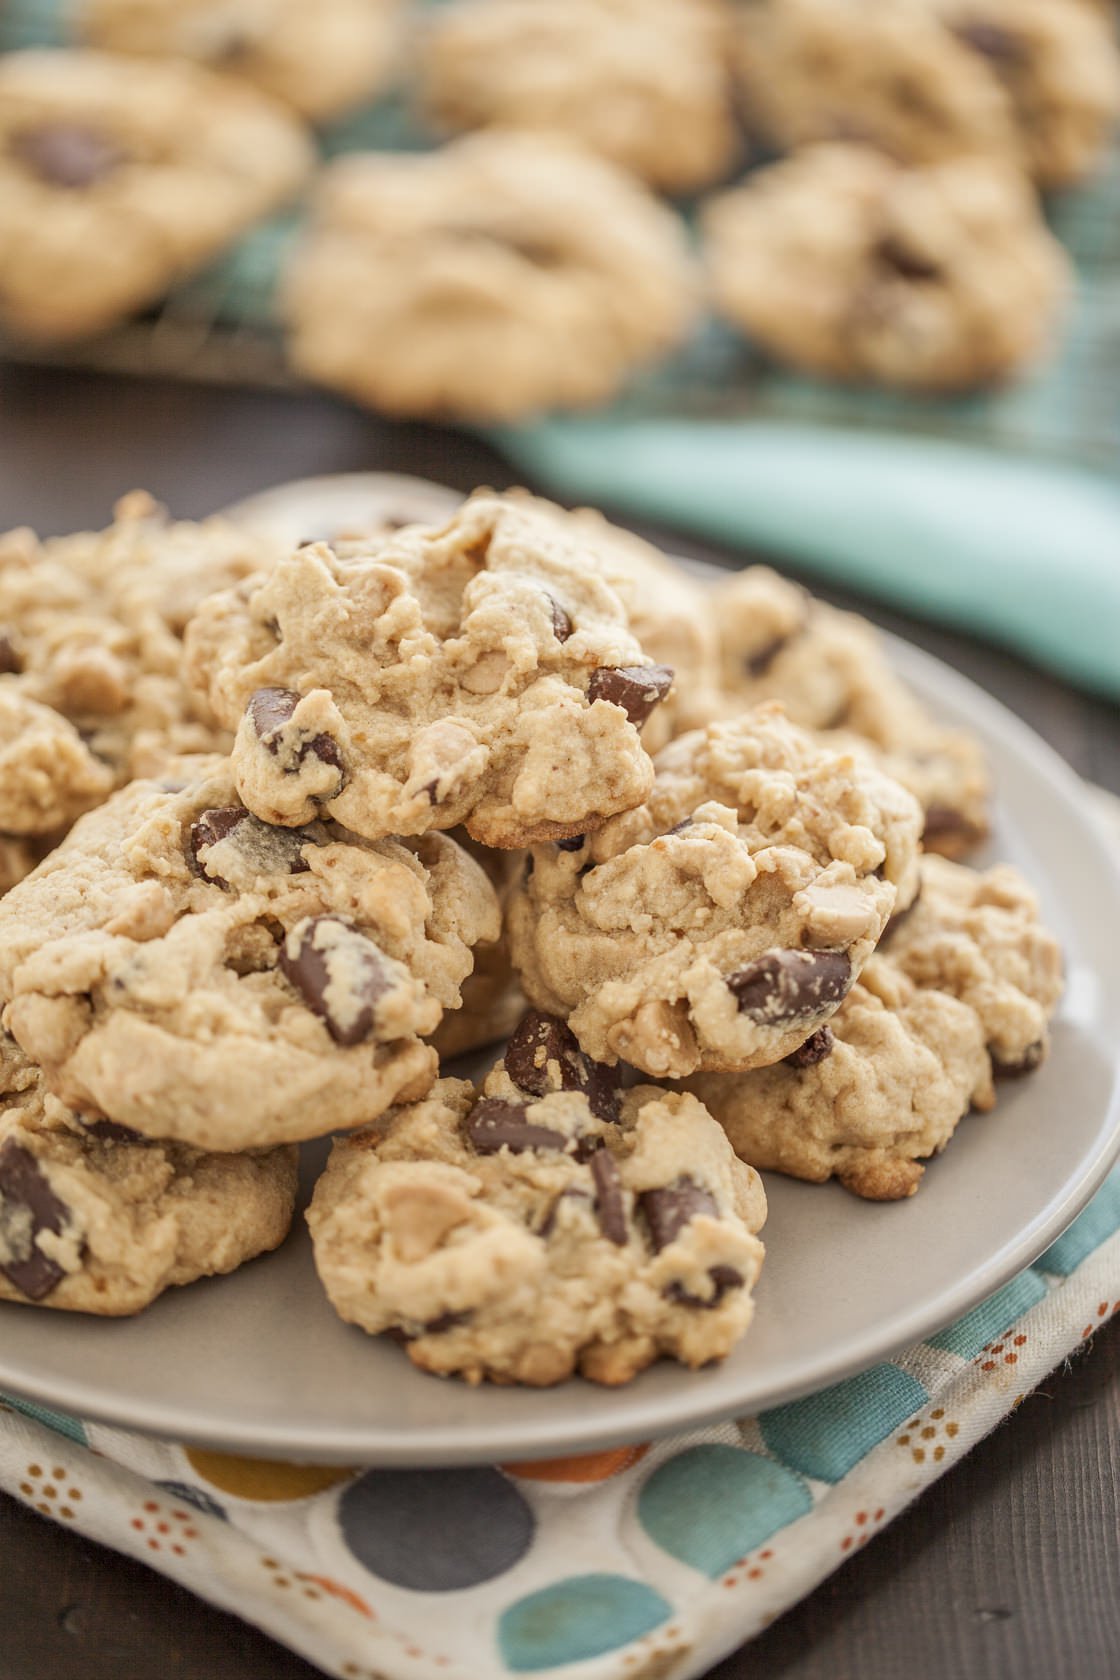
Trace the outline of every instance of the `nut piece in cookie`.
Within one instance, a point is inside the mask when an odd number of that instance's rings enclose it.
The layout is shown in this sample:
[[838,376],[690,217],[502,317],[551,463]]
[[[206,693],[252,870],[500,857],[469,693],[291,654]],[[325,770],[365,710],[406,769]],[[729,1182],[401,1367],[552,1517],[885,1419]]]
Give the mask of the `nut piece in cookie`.
[[297,1153],[291,1145],[245,1153],[207,1153],[180,1143],[148,1140],[109,1121],[74,1113],[47,1092],[42,1077],[9,1041],[0,1068],[7,1090],[0,1094],[0,1299],[108,1316],[137,1313],[169,1287],[232,1270],[257,1255],[277,1247],[288,1231],[296,1201]]
[[0,57],[0,320],[14,331],[38,339],[65,339],[100,331],[153,300],[301,187],[314,162],[311,145],[298,119],[250,86],[179,60],[137,61],[91,50],[27,50]]
[[666,354],[689,334],[700,292],[681,222],[632,176],[557,134],[494,129],[422,154],[352,153],[327,165],[318,186],[313,222],[293,253],[282,296],[290,361],[300,374],[390,413],[509,422],[556,407],[586,407],[609,400],[636,370]]
[[512,954],[527,995],[537,1007],[565,1015],[585,1051],[605,1061],[623,1059],[658,1077],[767,1065],[792,1052],[835,1013],[898,905],[909,903],[916,888],[920,812],[912,796],[857,755],[832,753],[768,706],[678,738],[658,755],[655,787],[644,806],[614,819],[573,851],[561,845],[535,848],[532,873],[512,898],[509,917]]
[[239,804],[226,760],[182,760],[186,785],[136,782],[80,822],[60,848],[0,903],[0,994],[8,1002],[4,1021],[62,1101],[150,1136],[228,1152],[285,1143],[370,1121],[392,1103],[421,1096],[436,1074],[436,1055],[422,1040],[436,1029],[444,1008],[455,1008],[477,944],[499,935],[499,908],[486,874],[448,836],[431,833],[411,842],[363,840],[331,821],[282,830],[261,822]]
[[443,527],[410,526],[349,543],[304,545],[260,578],[210,599],[187,631],[190,676],[226,725],[237,730],[233,764],[241,800],[267,823],[298,825],[326,813],[369,838],[464,826],[475,840],[500,849],[587,832],[646,797],[654,774],[638,732],[672,689],[673,673],[647,659],[594,553],[579,542],[579,532],[525,503],[481,494],[468,500]]
[[759,1176],[736,1159],[721,1130],[694,1097],[646,1086],[620,1092],[611,1069],[591,1063],[558,1018],[531,1015],[515,1033],[505,1059],[478,1090],[465,1081],[441,1080],[423,1102],[394,1111],[385,1132],[370,1130],[336,1144],[309,1211],[317,1269],[339,1315],[371,1332],[398,1334],[415,1364],[436,1373],[540,1386],[558,1382],[576,1372],[604,1384],[624,1383],[662,1354],[696,1367],[727,1355],[754,1315],[751,1294],[764,1254],[756,1234],[766,1216]]
[[703,221],[717,309],[772,355],[822,377],[933,391],[964,389],[1002,379],[1030,365],[1050,348],[1071,280],[1069,260],[1044,223],[1030,184],[1012,164],[984,158],[963,158],[922,168],[902,166],[869,146],[846,143],[814,146],[756,173],[743,185],[709,202]]

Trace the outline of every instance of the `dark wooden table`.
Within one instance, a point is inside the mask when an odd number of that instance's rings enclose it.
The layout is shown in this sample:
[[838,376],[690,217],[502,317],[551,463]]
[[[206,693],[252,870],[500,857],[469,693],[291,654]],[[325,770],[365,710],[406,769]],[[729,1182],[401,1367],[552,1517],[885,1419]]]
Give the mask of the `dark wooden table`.
[[[1120,1319],[1066,1369],[1055,1372],[997,1431],[868,1546],[758,1639],[712,1671],[715,1680],[953,1680],[1116,1680],[1120,1665]],[[105,524],[114,497],[133,486],[147,487],[181,516],[198,516],[268,484],[317,473],[377,469],[416,472],[467,489],[482,481],[503,488],[513,476],[500,457],[467,438],[437,428],[386,424],[326,398],[136,383],[75,374],[0,367],[0,528],[23,522],[50,534]],[[256,1631],[137,1564],[82,1539],[0,1495],[0,1680],[313,1680],[318,1671]],[[1120,793],[1120,711],[1030,667],[1010,654],[849,597],[849,603],[953,664],[1011,706],[1084,774]],[[678,538],[675,546],[733,563],[735,556]]]

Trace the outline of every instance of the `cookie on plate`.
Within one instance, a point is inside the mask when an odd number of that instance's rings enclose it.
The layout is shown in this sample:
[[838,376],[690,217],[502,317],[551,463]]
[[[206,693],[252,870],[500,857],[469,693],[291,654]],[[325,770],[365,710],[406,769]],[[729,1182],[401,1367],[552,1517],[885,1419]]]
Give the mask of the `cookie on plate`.
[[664,191],[688,192],[724,176],[738,150],[730,71],[730,10],[719,0],[461,0],[437,10],[422,37],[419,66],[420,95],[427,117],[443,130],[505,127],[553,130],[571,136]]
[[582,840],[534,848],[531,873],[512,899],[509,918],[513,960],[533,1005],[566,1017],[587,1054],[610,1063],[620,1058],[657,1077],[766,1065],[792,1052],[836,1012],[898,904],[908,904],[916,889],[921,812],[910,794],[859,756],[832,752],[788,722],[776,704],[677,738],[656,757],[657,781],[647,802]]
[[304,545],[260,580],[210,599],[186,636],[190,674],[223,723],[237,730],[233,766],[241,799],[265,821],[296,825],[324,812],[369,837],[463,826],[486,846],[509,847],[580,833],[641,802],[654,778],[638,729],[671,687],[672,672],[647,660],[594,556],[559,525],[530,507],[483,495],[469,499],[442,528],[410,527],[354,545]]
[[868,146],[840,143],[812,147],[761,171],[708,204],[702,221],[717,307],[726,318],[772,354],[807,372],[838,380],[869,381],[916,390],[960,390],[1002,379],[1036,361],[1052,342],[1072,275],[1067,257],[1046,227],[1029,184],[1018,169],[997,159],[963,158],[924,168],[905,167]]
[[827,735],[828,742],[841,750],[867,741],[876,749],[879,765],[914,794],[925,812],[924,848],[956,856],[981,842],[989,832],[989,777],[983,750],[971,733],[939,722],[893,671],[876,628],[858,615],[836,609],[766,567],[753,566],[719,581],[710,591],[709,608],[720,641],[718,682],[694,690],[678,682],[678,709],[688,716],[722,717],[765,700],[780,700],[793,723]]
[[723,1126],[737,1154],[760,1170],[773,1170],[818,1183],[834,1176],[847,1189],[867,1199],[894,1201],[916,1191],[927,1158],[941,1151],[968,1110],[991,1108],[994,1096],[983,1027],[975,1011],[943,991],[918,989],[887,956],[872,956],[830,1022],[782,1063],[740,1074],[694,1074],[686,1084]]
[[735,1158],[724,1134],[694,1097],[645,1085],[621,1092],[611,1070],[587,1061],[560,1020],[530,1014],[480,1091],[465,1081],[441,1080],[422,1103],[395,1111],[384,1131],[370,1129],[336,1145],[308,1212],[319,1274],[338,1313],[372,1333],[397,1333],[415,1364],[436,1373],[541,1386],[578,1372],[605,1385],[626,1382],[662,1354],[694,1367],[727,1355],[754,1315],[751,1294],[765,1252],[756,1235],[766,1216],[765,1198],[758,1175]]
[[0,57],[0,321],[15,333],[43,339],[69,338],[102,330],[160,296],[180,277],[204,263],[242,230],[293,195],[310,173],[314,153],[298,119],[254,88],[179,60],[139,61],[90,50],[42,50],[9,53]]
[[308,117],[317,120],[331,118],[376,95],[390,78],[398,55],[402,0],[277,0],[79,0],[77,21],[80,33],[91,45],[117,53],[150,57],[182,57],[249,82]]
[[85,1115],[108,1118],[144,1134],[226,1152],[285,1143],[370,1121],[394,1102],[421,1096],[436,1075],[436,1053],[420,1040],[435,1030],[444,1008],[456,1008],[474,946],[499,934],[495,894],[482,870],[445,834],[367,842],[330,822],[280,830],[261,823],[241,806],[225,759],[198,760],[185,784],[137,781],[78,823],[62,846],[0,902],[0,994],[8,1003],[4,1022],[62,1100]]
[[678,216],[617,167],[557,135],[502,130],[471,135],[429,154],[350,154],[331,163],[320,178],[313,223],[293,254],[283,290],[289,357],[298,373],[373,406],[397,414],[494,421],[516,420],[550,408],[594,405],[612,397],[635,370],[665,354],[686,336],[695,318],[699,295],[692,261]]
[[28,838],[55,835],[133,776],[157,773],[174,755],[211,749],[227,743],[208,706],[188,691],[181,672],[184,625],[203,598],[272,562],[272,545],[221,519],[173,523],[146,494],[137,491],[118,502],[114,523],[108,529],[39,541],[27,528],[0,535],[0,833]]
[[207,1153],[178,1143],[149,1140],[103,1119],[87,1121],[46,1092],[41,1075],[7,1038],[0,1049],[0,1173],[0,1299],[107,1316],[129,1315],[142,1309],[166,1289],[234,1269],[283,1242],[294,1212],[298,1151],[289,1146],[247,1153]]

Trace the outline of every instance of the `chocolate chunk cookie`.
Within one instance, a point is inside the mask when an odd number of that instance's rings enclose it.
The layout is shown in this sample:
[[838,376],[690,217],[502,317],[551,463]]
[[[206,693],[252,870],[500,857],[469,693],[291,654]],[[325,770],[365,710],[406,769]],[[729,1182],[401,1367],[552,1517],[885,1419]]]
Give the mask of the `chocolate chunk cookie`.
[[371,1333],[396,1332],[415,1363],[435,1373],[541,1386],[556,1383],[576,1371],[606,1385],[626,1382],[662,1354],[694,1367],[725,1356],[749,1326],[763,1247],[755,1234],[765,1219],[765,1198],[757,1174],[736,1159],[721,1130],[694,1097],[646,1085],[620,1092],[612,1070],[588,1061],[560,1019],[531,1014],[512,1038],[505,1059],[478,1090],[465,1081],[442,1080],[420,1104],[395,1111],[385,1131],[366,1131],[336,1145],[308,1212],[319,1273],[338,1313]]
[[390,413],[493,421],[518,419],[553,407],[588,406],[610,399],[636,369],[666,353],[687,335],[697,310],[699,287],[678,217],[621,170],[557,135],[497,130],[477,133],[430,154],[349,154],[323,171],[313,223],[292,258],[283,296],[290,359],[299,373]]
[[780,1060],[835,1014],[897,905],[908,903],[916,888],[920,812],[911,795],[858,757],[828,751],[769,706],[678,738],[657,756],[657,783],[643,807],[614,819],[575,850],[559,845],[534,848],[532,873],[510,903],[512,954],[527,995],[537,1007],[566,1015],[586,1052],[607,1061],[623,1059],[656,1076],[680,1077],[694,1071],[743,1069]]
[[427,115],[439,128],[454,130],[498,126],[566,133],[659,188],[673,193],[694,190],[725,174],[738,148],[731,89],[729,8],[709,0],[533,0],[462,0],[437,10],[421,42],[420,93]]
[[81,1113],[105,1117],[145,1134],[228,1151],[298,1140],[369,1121],[395,1101],[420,1097],[436,1074],[436,1054],[420,1040],[436,1028],[444,1008],[455,1008],[475,944],[498,936],[497,900],[482,870],[445,835],[367,842],[328,821],[290,830],[261,823],[240,804],[225,760],[202,759],[184,787],[138,781],[79,822],[59,850],[0,902],[0,996],[9,1001],[4,1020],[27,1054],[42,1065],[50,1090]]
[[555,522],[524,506],[483,495],[471,499],[441,528],[408,527],[366,543],[304,546],[257,582],[211,599],[191,626],[187,638],[190,673],[223,722],[237,731],[233,766],[241,799],[263,820],[298,825],[326,812],[365,835],[412,834],[464,824],[474,839],[499,848],[585,832],[644,799],[654,775],[638,731],[672,687],[672,672],[647,660],[594,556]]
[[1050,347],[1072,276],[1066,253],[1046,228],[1030,185],[1016,168],[997,159],[965,158],[923,168],[903,166],[868,146],[849,144],[817,145],[753,175],[744,185],[709,202],[703,220],[716,303],[724,316],[772,354],[810,373],[838,380],[870,381],[917,390],[961,390],[998,380],[1029,365]]
[[47,1093],[38,1070],[26,1063],[22,1088],[0,1095],[0,1299],[108,1316],[135,1314],[168,1288],[232,1270],[257,1255],[277,1247],[288,1231],[296,1201],[297,1151],[290,1146],[245,1153],[207,1153],[180,1143],[148,1140],[104,1119],[85,1119]]
[[240,231],[294,193],[311,170],[313,151],[298,120],[253,88],[187,63],[168,60],[141,62],[89,50],[6,53],[0,60],[0,321],[16,333],[42,339],[63,339],[102,330],[164,292],[172,283],[210,258]]

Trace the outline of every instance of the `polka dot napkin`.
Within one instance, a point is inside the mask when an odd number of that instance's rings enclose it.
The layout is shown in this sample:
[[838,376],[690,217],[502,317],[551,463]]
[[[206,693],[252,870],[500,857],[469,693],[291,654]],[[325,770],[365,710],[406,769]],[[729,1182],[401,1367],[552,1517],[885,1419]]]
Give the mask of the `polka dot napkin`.
[[548,1462],[419,1471],[305,1466],[251,1460],[143,1438],[11,1400],[0,1406],[0,1486],[35,1509],[161,1571],[347,1680],[504,1680],[524,1673],[582,1680],[690,1680],[770,1623],[969,1451],[1036,1384],[1120,1309],[1120,1172],[1117,1167],[1082,1216],[1031,1267],[959,1321],[899,1357],[800,1401],[670,1440]]

